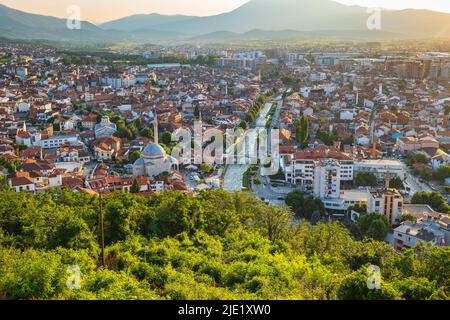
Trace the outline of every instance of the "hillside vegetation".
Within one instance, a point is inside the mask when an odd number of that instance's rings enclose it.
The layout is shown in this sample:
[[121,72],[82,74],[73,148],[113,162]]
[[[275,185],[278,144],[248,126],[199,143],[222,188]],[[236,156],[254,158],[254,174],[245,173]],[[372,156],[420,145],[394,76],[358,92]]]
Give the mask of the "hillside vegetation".
[[[100,250],[98,244],[99,198],[88,194],[59,190],[46,194],[16,193],[8,189],[1,189],[0,197],[0,299],[445,299],[449,296],[450,275],[450,248],[420,248],[420,256],[412,250],[402,254],[398,253],[388,244],[369,239],[355,241],[345,227],[338,223],[311,225],[307,222],[295,223],[289,210],[278,207],[269,207],[245,193],[232,194],[221,191],[208,191],[195,198],[174,192],[147,198],[125,193],[115,193],[103,198],[105,222],[106,268],[99,267]],[[366,269],[370,265],[380,266],[382,277],[380,290],[368,290]],[[81,272],[80,289],[68,289],[68,266],[77,266]]]

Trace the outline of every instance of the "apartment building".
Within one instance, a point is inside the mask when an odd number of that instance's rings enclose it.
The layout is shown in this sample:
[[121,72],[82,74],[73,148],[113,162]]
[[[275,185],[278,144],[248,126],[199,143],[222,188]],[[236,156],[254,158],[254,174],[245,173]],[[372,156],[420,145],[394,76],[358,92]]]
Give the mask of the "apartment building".
[[400,223],[403,210],[403,198],[401,194],[395,189],[387,188],[382,189],[374,190],[369,192],[369,197],[368,202],[367,211],[373,213],[378,213],[384,215],[387,219],[390,225],[397,225]]
[[219,67],[227,68],[242,69],[250,69],[252,70],[256,68],[257,60],[253,59],[243,58],[219,58],[215,59],[215,65]]
[[335,199],[340,198],[341,192],[341,183],[345,181],[353,181],[353,160],[351,156],[332,147],[320,146],[314,149],[309,149],[285,157],[284,165],[285,179],[287,182],[297,186],[304,191],[312,194],[316,197],[327,199]]
[[78,135],[65,135],[63,136],[53,136],[46,139],[43,139],[35,142],[35,145],[41,147],[45,149],[56,148],[58,148],[62,146],[67,145],[75,146],[79,144]]
[[371,173],[375,175],[379,180],[384,180],[388,174],[393,176],[397,175],[399,177],[404,181],[405,175],[404,167],[401,162],[397,160],[381,159],[369,159],[367,160],[361,160],[354,163],[354,174],[363,173]]

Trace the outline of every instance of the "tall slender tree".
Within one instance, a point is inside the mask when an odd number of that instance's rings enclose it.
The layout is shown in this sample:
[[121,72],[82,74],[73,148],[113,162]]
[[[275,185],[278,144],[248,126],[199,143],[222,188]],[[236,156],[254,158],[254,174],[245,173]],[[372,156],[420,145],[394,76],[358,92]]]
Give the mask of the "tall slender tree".
[[140,187],[139,183],[136,178],[133,182],[132,187],[131,185],[130,191],[131,193],[136,194],[140,192]]
[[304,115],[296,124],[296,135],[297,143],[298,143],[303,147],[305,147],[308,140],[309,134],[308,135],[309,129],[309,122],[307,116]]

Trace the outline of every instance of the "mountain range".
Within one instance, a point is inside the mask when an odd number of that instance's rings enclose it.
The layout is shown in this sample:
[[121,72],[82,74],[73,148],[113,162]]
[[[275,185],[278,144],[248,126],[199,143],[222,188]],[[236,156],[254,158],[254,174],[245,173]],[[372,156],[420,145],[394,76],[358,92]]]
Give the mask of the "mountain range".
[[83,21],[81,30],[69,30],[66,26],[66,20],[47,16],[27,13],[0,5],[0,34],[6,38],[109,42],[164,42],[183,41],[206,42],[260,40],[293,39],[360,39],[381,40],[427,38],[450,38],[450,14],[425,10],[382,10],[381,15],[381,30],[370,31],[367,27],[367,21],[370,15],[365,7],[344,5],[330,0],[253,0],[230,12],[206,17],[175,15],[145,14],[134,15],[98,25]]

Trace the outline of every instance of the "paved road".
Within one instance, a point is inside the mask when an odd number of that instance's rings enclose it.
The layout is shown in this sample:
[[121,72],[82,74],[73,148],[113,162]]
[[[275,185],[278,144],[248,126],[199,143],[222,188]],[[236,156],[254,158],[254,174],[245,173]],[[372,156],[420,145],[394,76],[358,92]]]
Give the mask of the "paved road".
[[[224,184],[223,188],[225,191],[234,192],[242,191],[243,187],[243,174],[248,170],[250,166],[248,164],[244,165],[239,165],[229,165],[224,177]],[[256,122],[256,128],[265,128],[266,123],[268,114],[272,106],[272,103],[266,103],[258,118]]]
[[284,187],[272,187],[270,183],[270,178],[266,176],[261,176],[260,172],[258,172],[258,179],[262,182],[260,185],[252,184],[252,190],[254,194],[261,198],[264,198],[265,200],[269,200],[271,204],[284,204],[284,199],[286,195],[295,189]]
[[271,109],[273,105],[272,103],[266,103],[262,111],[261,112],[259,117],[256,122],[256,128],[265,128],[267,121],[267,116]]
[[426,184],[420,182],[419,178],[416,177],[412,175],[409,169],[406,164],[403,163],[403,169],[405,172],[406,182],[411,189],[410,194],[407,198],[407,200],[410,200],[415,193],[423,191],[430,192],[434,191]]
[[[261,198],[263,198],[271,204],[285,205],[284,199],[287,194],[294,189],[281,187],[279,188],[275,188],[271,186],[270,179],[268,176],[261,176],[261,170],[258,170],[258,179],[262,182],[260,185],[252,184],[252,189],[254,194]],[[277,107],[272,122],[272,128],[279,128],[279,124],[282,104],[283,106],[283,101],[281,97],[276,99],[274,103],[277,103]],[[267,113],[264,122],[262,118],[260,123],[261,127],[265,127],[267,120]],[[270,108],[269,109],[267,112],[269,112]]]
[[224,177],[224,184],[223,188],[225,191],[234,192],[242,191],[243,187],[243,174],[248,170],[249,166],[250,165],[229,165]]
[[277,104],[277,108],[273,118],[272,125],[273,128],[278,129],[280,128],[280,123],[281,109],[283,104],[283,100],[279,100]]

